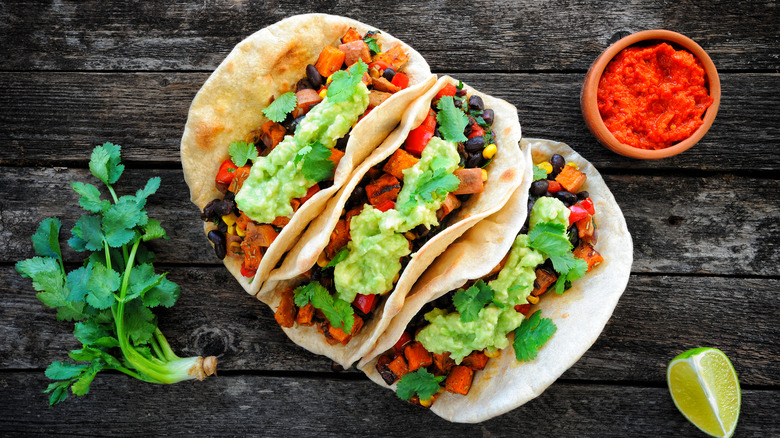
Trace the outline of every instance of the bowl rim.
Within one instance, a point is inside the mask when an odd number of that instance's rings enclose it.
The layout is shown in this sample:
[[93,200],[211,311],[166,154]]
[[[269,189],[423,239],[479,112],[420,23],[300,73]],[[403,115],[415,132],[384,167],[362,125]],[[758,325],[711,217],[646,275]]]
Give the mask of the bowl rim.
[[[676,155],[688,149],[697,143],[710,128],[718,112],[721,94],[721,89],[719,77],[716,67],[707,53],[693,40],[677,32],[661,29],[652,29],[637,32],[622,38],[611,45],[597,57],[587,72],[581,94],[581,108],[587,125],[597,140],[610,149],[619,154],[630,157],[645,159],[659,159]],[[627,47],[649,40],[668,41],[681,47],[690,52],[701,62],[708,80],[709,94],[713,98],[713,102],[705,112],[702,125],[688,138],[672,146],[662,149],[652,150],[642,149],[624,144],[617,140],[605,125],[598,109],[597,96],[598,83],[607,65],[620,52]]]

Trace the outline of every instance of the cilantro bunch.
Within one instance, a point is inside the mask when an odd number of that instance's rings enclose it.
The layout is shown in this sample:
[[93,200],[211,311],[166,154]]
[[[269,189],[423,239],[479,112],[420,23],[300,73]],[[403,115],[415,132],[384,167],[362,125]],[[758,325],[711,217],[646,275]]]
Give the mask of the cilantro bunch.
[[46,370],[46,376],[55,381],[44,392],[51,393],[49,403],[53,405],[67,399],[69,386],[74,395],[86,395],[97,372],[105,370],[116,370],[143,381],[154,383],[172,383],[194,379],[202,380],[216,371],[216,357],[200,357],[180,358],[174,353],[158,327],[152,308],[174,306],[181,289],[162,274],[155,274],[152,263],[154,255],[141,244],[153,239],[168,238],[159,221],[149,218],[144,208],[148,197],[156,192],[160,184],[160,177],[151,178],[135,195],[117,196],[112,186],[123,173],[124,167],[120,162],[120,146],[108,143],[93,149],[89,166],[92,174],[106,185],[113,201],[102,199],[99,189],[95,185],[76,182],[70,184],[80,196],[79,203],[86,212],[74,226],[68,244],[73,250],[89,254],[82,266],[66,273],[59,241],[59,234],[62,224],[58,218],[43,219],[32,239],[35,257],[17,262],[16,269],[22,276],[31,279],[39,300],[48,307],[57,309],[57,320],[75,321],[74,336],[83,344],[81,348],[70,352],[69,357],[77,363],[55,361]]

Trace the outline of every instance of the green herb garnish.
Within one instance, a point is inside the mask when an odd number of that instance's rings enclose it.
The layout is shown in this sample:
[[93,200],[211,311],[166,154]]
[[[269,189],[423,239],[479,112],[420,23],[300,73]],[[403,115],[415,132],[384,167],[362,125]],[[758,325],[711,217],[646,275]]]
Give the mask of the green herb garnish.
[[535,359],[539,350],[551,337],[556,332],[557,328],[550,318],[541,318],[541,310],[537,310],[536,312],[522,322],[520,326],[514,331],[514,340],[513,345],[517,360],[521,362],[528,361]]
[[332,177],[334,173],[335,163],[330,158],[332,151],[319,142],[315,142],[300,149],[295,156],[293,161],[296,163],[303,161],[302,172],[307,179],[318,182]]
[[540,251],[545,254],[551,259],[554,269],[560,274],[555,286],[555,293],[562,294],[566,287],[566,281],[571,282],[584,276],[587,271],[587,263],[583,260],[576,257],[571,253],[573,247],[566,235],[566,230],[564,226],[560,224],[546,223],[538,223],[529,233],[530,247]]
[[478,319],[478,315],[484,306],[493,300],[494,290],[481,279],[469,288],[465,290],[461,289],[456,292],[453,297],[453,303],[460,314],[460,318],[462,322],[471,322]]
[[231,161],[237,166],[242,167],[250,160],[254,161],[258,159],[259,155],[257,149],[253,143],[248,143],[244,141],[232,142],[229,146],[229,153],[231,157]]
[[418,396],[420,400],[428,400],[439,391],[441,381],[443,381],[445,376],[439,376],[437,377],[430,373],[425,368],[421,368],[416,371],[408,373],[403,375],[397,385],[396,392],[399,398],[406,400],[410,400],[414,395]]
[[381,52],[381,48],[378,43],[376,36],[381,32],[377,31],[368,31],[363,38],[363,40],[367,45],[372,54],[376,54]]
[[437,116],[437,121],[439,124],[439,132],[445,140],[455,142],[464,142],[468,138],[464,135],[464,131],[468,123],[468,117],[458,108],[454,104],[453,96],[442,96],[439,100],[437,104],[438,111]]
[[538,165],[534,165],[533,168],[533,179],[534,181],[546,179],[548,174],[547,174],[546,170],[542,169]]
[[315,308],[320,309],[333,327],[340,328],[346,333],[351,333],[354,323],[354,313],[351,304],[339,298],[334,298],[319,282],[315,281],[304,286],[298,287],[294,292],[294,301],[297,307],[303,307],[310,302]]
[[349,254],[349,249],[345,246],[337,252],[333,259],[329,261],[329,263],[324,267],[327,268],[334,267],[339,263],[345,259],[346,259]]
[[362,81],[364,74],[368,71],[368,66],[361,59],[345,71],[340,70],[332,74],[333,79],[327,90],[327,96],[329,100],[335,103],[344,101],[350,98],[355,92]]
[[291,92],[288,92],[281,95],[277,98],[268,106],[262,110],[263,114],[270,120],[277,123],[280,123],[286,119],[287,115],[293,111],[297,104],[297,99],[295,93]]

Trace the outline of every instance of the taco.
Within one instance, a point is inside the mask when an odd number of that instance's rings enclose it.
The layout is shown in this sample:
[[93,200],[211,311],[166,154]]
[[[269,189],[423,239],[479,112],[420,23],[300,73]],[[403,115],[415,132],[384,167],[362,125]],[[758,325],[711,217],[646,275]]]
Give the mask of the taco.
[[[597,170],[567,145],[547,140],[523,139],[533,156],[534,182],[519,189],[501,211],[473,227],[437,259],[415,285],[398,313],[372,349],[358,365],[373,381],[396,390],[399,397],[428,408],[449,421],[475,423],[509,411],[534,398],[580,358],[598,337],[613,311],[627,283],[632,261],[632,241],[619,207]],[[487,233],[518,237],[499,242],[484,241]]]
[[[500,209],[523,180],[526,161],[531,158],[518,147],[521,132],[516,109],[508,103],[477,92],[460,82],[444,76],[408,109],[401,124],[358,168],[350,180],[330,202],[322,215],[314,220],[279,268],[272,272],[257,297],[274,308],[277,320],[291,339],[313,352],[325,355],[347,368],[368,351],[392,318],[402,307],[406,294],[419,276],[438,254],[470,227]],[[487,240],[502,239],[500,235],[490,235]]]
[[291,17],[259,31],[238,44],[204,84],[192,102],[181,144],[182,165],[192,200],[203,212],[204,228],[218,255],[248,293],[255,294],[270,271],[293,244],[309,222],[321,212],[327,201],[347,180],[352,171],[398,124],[405,108],[435,82],[427,64],[416,51],[390,35],[348,18],[319,14],[309,14]]

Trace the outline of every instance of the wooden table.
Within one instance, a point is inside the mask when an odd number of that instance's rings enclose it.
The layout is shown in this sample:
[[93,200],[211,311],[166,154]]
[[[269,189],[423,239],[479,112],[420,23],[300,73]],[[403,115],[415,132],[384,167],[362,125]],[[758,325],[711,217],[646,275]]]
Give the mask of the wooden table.
[[[3,304],[0,309],[0,434],[211,434],[286,436],[703,436],[676,411],[665,385],[665,364],[681,351],[698,346],[715,346],[728,353],[739,375],[744,395],[737,436],[780,436],[780,304],[780,224],[780,92],[780,9],[776,1],[651,2],[431,2],[386,7],[375,1],[289,2],[116,2],[92,1],[0,1],[0,278]],[[330,361],[302,350],[287,339],[263,304],[244,293],[217,260],[201,231],[199,213],[190,203],[179,160],[179,143],[189,104],[203,82],[236,43],[254,31],[290,15],[312,11],[347,15],[390,32],[419,50],[437,74],[449,74],[517,106],[524,135],[566,141],[599,168],[621,206],[635,241],[634,265],[628,287],[604,333],[582,359],[535,401],[477,426],[453,424],[405,403],[353,370],[334,372]],[[45,367],[79,346],[72,334],[72,323],[56,323],[53,312],[37,301],[30,283],[15,273],[14,262],[33,255],[29,238],[43,217],[60,216],[65,239],[80,213],[69,181],[92,181],[87,165],[91,148],[106,141],[122,144],[127,169],[119,193],[132,190],[152,175],[162,176],[162,187],[147,206],[151,216],[161,220],[172,239],[155,245],[158,272],[166,271],[184,289],[177,307],[159,313],[160,325],[178,352],[219,356],[219,378],[168,386],[147,385],[119,374],[101,373],[87,396],[47,408]],[[586,129],[579,108],[580,84],[589,65],[610,43],[631,32],[661,27],[686,34],[708,51],[719,70],[724,94],[715,124],[700,143],[679,157],[657,161],[638,161],[617,156],[599,145]],[[77,267],[78,254],[66,251],[67,262]]]

